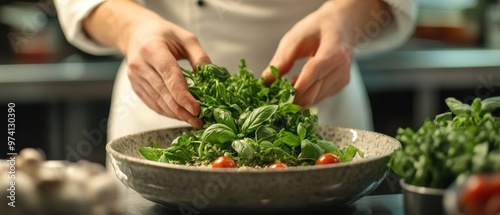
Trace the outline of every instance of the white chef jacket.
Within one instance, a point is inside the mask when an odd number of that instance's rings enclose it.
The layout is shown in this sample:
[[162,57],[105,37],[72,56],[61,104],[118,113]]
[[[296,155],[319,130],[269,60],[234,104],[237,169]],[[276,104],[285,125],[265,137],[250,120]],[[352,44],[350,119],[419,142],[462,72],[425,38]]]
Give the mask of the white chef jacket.
[[[194,33],[198,38],[202,46],[215,64],[223,66],[234,72],[238,71],[238,67],[241,58],[245,58],[249,69],[255,72],[256,77],[260,77],[260,73],[268,64],[274,53],[281,38],[296,22],[318,8],[326,0],[205,0],[203,6],[199,6],[196,0],[143,0],[138,2],[170,21]],[[115,80],[108,124],[108,140],[130,134],[153,129],[187,126],[187,123],[159,115],[145,105],[132,89],[126,70],[126,64],[122,63]],[[349,84],[338,93],[316,105],[319,109],[319,123],[323,125],[332,125],[370,130],[372,126],[370,106],[361,76],[356,65],[351,65],[351,78]],[[358,42],[362,42],[354,50],[355,54],[371,54],[395,48],[406,40],[412,32],[416,15],[416,0],[385,0],[392,9],[393,19],[390,25],[380,31],[381,23],[373,22],[355,29]],[[118,49],[102,46],[86,36],[82,30],[82,20],[104,0],[54,0],[62,28],[68,41],[82,50],[95,55],[104,55],[118,53]],[[290,77],[299,73],[306,60],[299,60],[290,71]],[[189,63],[180,61],[181,66],[189,69]],[[122,14],[127,17],[135,14]]]

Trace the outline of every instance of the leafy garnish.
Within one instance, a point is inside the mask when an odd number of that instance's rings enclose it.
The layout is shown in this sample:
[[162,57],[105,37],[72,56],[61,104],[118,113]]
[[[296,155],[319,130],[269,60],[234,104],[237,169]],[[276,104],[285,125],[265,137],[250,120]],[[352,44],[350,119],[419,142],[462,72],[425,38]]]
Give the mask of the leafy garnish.
[[303,109],[299,106],[294,104],[295,89],[285,77],[280,78],[277,68],[271,67],[275,80],[271,85],[265,87],[263,78],[257,79],[246,67],[246,63],[242,59],[239,72],[232,76],[225,68],[212,64],[198,66],[196,72],[189,71],[183,69],[183,73],[188,82],[188,89],[201,106],[201,112],[199,116],[205,123],[203,129],[183,134],[174,140],[170,147],[165,149],[154,147],[143,147],[138,151],[147,159],[178,164],[211,162],[216,158],[224,155],[232,157],[240,166],[267,165],[279,161],[291,166],[314,164],[317,158],[324,153],[336,153],[343,162],[350,162],[357,154],[364,156],[361,152],[352,146],[340,150],[330,141],[324,139],[317,132],[317,109]]

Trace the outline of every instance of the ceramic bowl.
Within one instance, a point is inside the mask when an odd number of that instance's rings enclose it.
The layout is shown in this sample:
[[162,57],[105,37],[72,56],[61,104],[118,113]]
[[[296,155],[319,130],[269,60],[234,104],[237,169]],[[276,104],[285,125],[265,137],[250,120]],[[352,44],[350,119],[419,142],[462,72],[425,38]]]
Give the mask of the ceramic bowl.
[[255,213],[287,210],[292,211],[304,209],[324,209],[349,204],[368,194],[377,187],[388,173],[387,164],[391,153],[402,145],[394,138],[378,133],[368,131],[345,128],[324,126],[318,128],[321,135],[332,141],[340,148],[347,147],[350,143],[364,152],[364,158],[357,157],[349,163],[318,166],[294,167],[280,170],[266,169],[243,170],[239,169],[214,169],[162,163],[147,160],[139,154],[138,148],[142,146],[149,146],[150,141],[157,141],[161,147],[168,147],[172,140],[191,128],[180,128],[156,130],[126,136],[109,142],[106,147],[108,156],[118,178],[128,187],[136,191],[145,198],[172,209],[197,214],[202,211],[212,212],[237,211],[239,215],[244,211]]

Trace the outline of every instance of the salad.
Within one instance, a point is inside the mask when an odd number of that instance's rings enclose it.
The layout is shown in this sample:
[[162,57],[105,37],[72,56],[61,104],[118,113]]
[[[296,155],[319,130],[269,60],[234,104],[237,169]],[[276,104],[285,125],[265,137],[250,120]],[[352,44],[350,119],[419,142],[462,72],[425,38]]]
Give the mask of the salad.
[[211,64],[198,66],[196,72],[182,69],[188,84],[189,91],[200,104],[201,108],[199,118],[205,122],[202,129],[184,133],[175,139],[168,148],[159,148],[157,142],[151,142],[149,147],[142,147],[138,150],[146,159],[173,164],[183,164],[199,166],[211,164],[213,168],[256,167],[283,168],[290,166],[297,166],[318,165],[351,161],[357,154],[363,158],[363,153],[355,147],[351,145],[343,149],[338,149],[333,143],[319,135],[316,129],[318,124],[317,108],[303,109],[294,103],[295,90],[290,82],[284,77],[279,77],[279,71],[274,67],[270,67],[276,81],[266,87],[263,78],[257,79],[246,67],[246,61],[242,59],[238,74],[231,75],[226,68]]

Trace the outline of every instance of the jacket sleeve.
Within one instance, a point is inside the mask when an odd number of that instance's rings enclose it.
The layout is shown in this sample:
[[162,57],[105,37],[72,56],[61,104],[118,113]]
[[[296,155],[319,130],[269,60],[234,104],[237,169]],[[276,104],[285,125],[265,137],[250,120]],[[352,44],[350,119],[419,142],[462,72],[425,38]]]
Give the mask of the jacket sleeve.
[[82,25],[83,20],[98,6],[106,0],[53,0],[58,14],[58,18],[65,36],[69,43],[70,43],[81,50],[86,52],[90,54],[99,55],[107,55],[120,53],[118,49],[111,47],[107,47],[100,44],[88,37],[83,30]]
[[370,15],[376,19],[368,23],[364,26],[358,26],[354,28],[354,40],[355,44],[353,52],[363,55],[368,55],[394,49],[400,46],[413,34],[415,28],[417,13],[417,1],[413,0],[384,0],[389,6],[392,14],[392,18],[389,18],[389,11],[383,11],[379,12],[371,11]]

